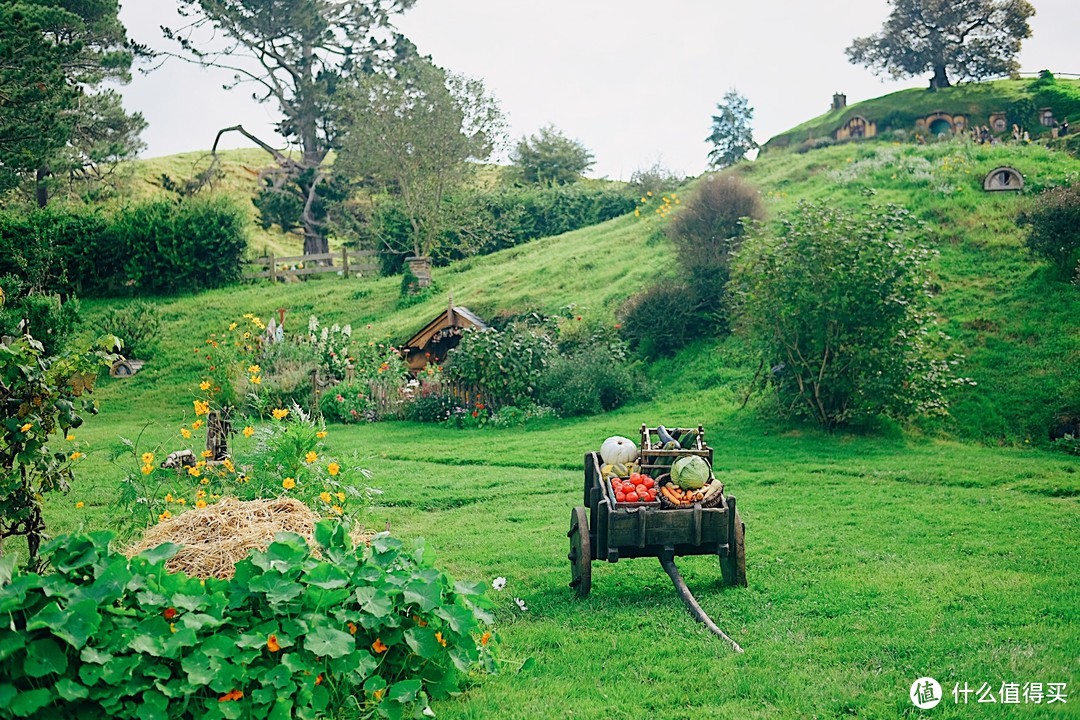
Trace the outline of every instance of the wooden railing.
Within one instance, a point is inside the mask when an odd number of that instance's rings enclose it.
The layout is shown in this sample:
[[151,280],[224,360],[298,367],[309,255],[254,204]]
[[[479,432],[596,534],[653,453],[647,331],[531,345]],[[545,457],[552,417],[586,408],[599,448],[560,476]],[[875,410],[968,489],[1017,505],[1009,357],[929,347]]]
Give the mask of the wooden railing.
[[366,275],[378,273],[378,265],[372,261],[376,253],[370,250],[352,250],[344,249],[340,252],[286,257],[276,257],[271,254],[267,256],[248,260],[243,276],[244,279],[268,278],[273,282],[283,277],[329,273],[339,273],[346,277],[357,273]]

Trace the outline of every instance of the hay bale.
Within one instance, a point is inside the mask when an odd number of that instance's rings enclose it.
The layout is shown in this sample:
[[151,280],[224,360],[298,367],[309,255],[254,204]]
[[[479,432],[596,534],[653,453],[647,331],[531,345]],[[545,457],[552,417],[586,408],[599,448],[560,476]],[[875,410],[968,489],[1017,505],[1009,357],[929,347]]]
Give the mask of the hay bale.
[[[320,517],[305,504],[293,498],[280,498],[265,500],[241,501],[233,497],[223,497],[216,503],[203,508],[195,508],[146,529],[141,540],[126,550],[128,557],[165,543],[175,543],[183,547],[164,565],[169,572],[182,572],[193,578],[229,578],[233,576],[236,564],[250,555],[253,550],[265,550],[278,532],[294,532],[304,537],[314,547],[313,530]],[[353,543],[365,542],[371,537],[360,528],[352,532]]]

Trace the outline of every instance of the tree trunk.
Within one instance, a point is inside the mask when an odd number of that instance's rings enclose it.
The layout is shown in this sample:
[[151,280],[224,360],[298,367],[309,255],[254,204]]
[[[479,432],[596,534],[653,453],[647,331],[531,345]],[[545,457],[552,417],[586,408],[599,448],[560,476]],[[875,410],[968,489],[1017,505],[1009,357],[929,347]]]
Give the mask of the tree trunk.
[[946,70],[946,66],[942,64],[936,64],[934,67],[934,75],[930,82],[930,90],[935,90],[941,88],[951,87],[951,84],[947,76]]
[[46,167],[41,167],[36,172],[36,200],[39,208],[44,208],[48,205],[49,195],[48,188],[45,181],[51,174],[51,171]]

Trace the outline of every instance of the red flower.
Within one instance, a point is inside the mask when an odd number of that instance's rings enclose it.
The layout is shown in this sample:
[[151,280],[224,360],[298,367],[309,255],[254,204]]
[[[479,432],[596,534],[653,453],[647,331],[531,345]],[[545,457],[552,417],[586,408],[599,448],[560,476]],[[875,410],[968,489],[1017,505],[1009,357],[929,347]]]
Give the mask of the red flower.
[[178,614],[176,608],[170,607],[163,611],[163,615],[165,619],[170,621],[174,619]]

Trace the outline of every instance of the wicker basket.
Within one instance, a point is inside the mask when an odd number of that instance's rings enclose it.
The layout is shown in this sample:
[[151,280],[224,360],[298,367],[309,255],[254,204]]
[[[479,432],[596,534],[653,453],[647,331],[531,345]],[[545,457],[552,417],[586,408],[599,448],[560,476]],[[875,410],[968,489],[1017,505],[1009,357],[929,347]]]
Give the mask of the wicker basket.
[[[724,485],[717,479],[713,476],[709,482],[703,487],[707,488],[713,483],[720,483],[720,489],[705,501],[688,505],[677,505],[671,501],[661,492],[657,495],[663,509],[689,509],[693,508],[695,504],[699,504],[703,508],[711,508],[719,506],[724,503]],[[670,482],[670,474],[663,474],[657,481],[658,487],[661,487],[666,483]]]

